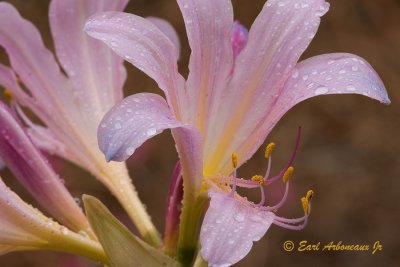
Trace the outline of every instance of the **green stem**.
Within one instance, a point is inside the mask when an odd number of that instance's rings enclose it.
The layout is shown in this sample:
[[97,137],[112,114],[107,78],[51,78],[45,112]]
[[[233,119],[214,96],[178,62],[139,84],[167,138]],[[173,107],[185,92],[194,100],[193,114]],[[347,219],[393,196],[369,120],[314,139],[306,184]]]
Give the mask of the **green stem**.
[[197,246],[199,237],[199,231],[204,211],[204,207],[208,199],[205,194],[201,194],[193,201],[188,201],[184,196],[184,204],[181,217],[178,247],[178,259],[182,264],[184,266],[191,266],[197,250]]

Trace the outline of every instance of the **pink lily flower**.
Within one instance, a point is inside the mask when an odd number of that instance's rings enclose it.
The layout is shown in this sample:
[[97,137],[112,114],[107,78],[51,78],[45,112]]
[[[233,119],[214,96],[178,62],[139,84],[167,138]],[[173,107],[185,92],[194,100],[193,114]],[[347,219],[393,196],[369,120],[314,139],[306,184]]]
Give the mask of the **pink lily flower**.
[[[0,85],[9,91],[20,117],[24,119],[29,128],[29,134],[36,145],[40,148],[69,160],[89,171],[108,187],[126,209],[141,233],[155,243],[159,243],[157,232],[140,200],[128,174],[125,164],[117,163],[107,163],[98,147],[96,138],[98,125],[105,112],[122,99],[123,93],[122,87],[126,78],[126,71],[123,65],[123,60],[112,52],[106,45],[88,36],[83,31],[84,24],[88,17],[97,12],[113,10],[122,11],[129,0],[52,0],[49,9],[50,27],[54,42],[57,60],[45,46],[37,29],[28,21],[22,18],[13,6],[4,2],[0,3],[0,44],[8,54],[11,68],[0,64]],[[21,106],[29,109],[43,122],[44,126],[33,123],[23,112]],[[168,23],[158,20],[160,27],[169,28]]]
[[[237,179],[236,169],[251,157],[264,141],[277,122],[291,107],[304,100],[318,95],[339,94],[362,94],[386,104],[390,103],[384,86],[378,75],[366,61],[356,55],[341,53],[320,55],[298,62],[300,57],[316,33],[321,17],[329,10],[329,4],[323,0],[269,0],[248,31],[234,20],[231,0],[177,0],[184,18],[189,42],[192,52],[189,64],[190,73],[186,81],[178,72],[177,64],[179,47],[163,32],[152,23],[138,16],[117,12],[109,12],[97,14],[90,18],[85,27],[87,33],[109,45],[115,52],[154,79],[165,94],[165,99],[158,95],[147,93],[136,94],[128,97],[111,109],[101,122],[98,133],[99,146],[108,160],[125,161],[143,142],[166,129],[171,129],[176,143],[181,162],[184,181],[184,194],[179,247],[194,236],[184,236],[194,202],[204,188],[209,188],[210,206],[205,216],[201,231],[202,255],[211,266],[229,266],[243,258],[251,248],[252,242],[261,239],[272,223],[291,229],[301,229],[307,221],[310,208],[311,191],[301,200],[305,215],[297,219],[287,219],[276,216],[275,212],[283,203],[286,198],[294,154],[287,165],[277,176],[269,177],[269,167],[265,176],[256,176],[251,180]],[[281,202],[274,206],[264,206],[263,186],[281,179],[286,184],[286,192]],[[236,186],[260,188],[262,195],[261,203],[256,204],[236,194]],[[270,147],[267,154],[270,167]]]

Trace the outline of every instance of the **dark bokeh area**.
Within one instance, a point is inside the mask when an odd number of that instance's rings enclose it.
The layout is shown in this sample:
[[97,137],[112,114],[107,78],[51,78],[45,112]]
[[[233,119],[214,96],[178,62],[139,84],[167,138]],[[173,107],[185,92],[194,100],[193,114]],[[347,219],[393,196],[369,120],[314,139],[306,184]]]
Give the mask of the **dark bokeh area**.
[[[400,107],[400,2],[396,0],[353,0],[349,1],[331,1],[330,11],[324,16],[318,33],[303,58],[325,53],[338,52],[351,52],[364,58],[378,71],[386,86],[393,104],[386,106],[365,97],[355,95],[318,97],[299,104],[288,112],[268,137],[267,142],[273,141],[278,144],[274,154],[274,172],[278,171],[285,163],[291,152],[298,125],[304,128],[299,152],[295,164],[296,171],[292,183],[289,200],[279,214],[288,217],[302,216],[299,198],[311,187],[315,192],[309,225],[303,231],[292,231],[272,226],[264,238],[255,244],[250,254],[235,266],[400,266],[400,260],[400,207],[399,203],[400,195]],[[169,177],[177,158],[172,138],[169,132],[165,132],[146,143],[128,163],[135,185],[159,229],[163,229]],[[124,222],[131,227],[129,220],[118,204],[106,189],[89,174],[60,159],[52,157],[51,161],[75,197],[80,197],[83,193],[97,196]],[[180,13],[175,0],[132,0],[126,11],[143,16],[157,16],[168,20],[176,27],[182,42],[181,72],[187,76],[187,64],[190,53]],[[0,256],[0,267],[38,266],[81,267],[99,266],[99,264],[57,252],[21,252]],[[302,239],[315,244],[321,241],[321,246],[332,241],[347,244],[373,245],[378,240],[382,245],[382,250],[375,253],[355,251],[350,252],[328,251],[286,252],[282,247],[285,240],[291,240],[297,245]],[[10,0],[24,16],[38,26],[48,47],[52,49],[52,41],[49,29],[47,15],[49,0]],[[144,91],[160,93],[155,83],[139,71],[128,65],[129,75],[125,88],[126,95]],[[236,18],[249,27],[264,4],[265,0],[233,0]],[[264,172],[265,162],[261,149],[250,161],[239,170],[241,177]],[[6,171],[1,171],[5,181],[28,202],[34,202]],[[279,196],[283,189],[279,186],[268,190],[272,198]],[[7,59],[1,50],[2,62]]]

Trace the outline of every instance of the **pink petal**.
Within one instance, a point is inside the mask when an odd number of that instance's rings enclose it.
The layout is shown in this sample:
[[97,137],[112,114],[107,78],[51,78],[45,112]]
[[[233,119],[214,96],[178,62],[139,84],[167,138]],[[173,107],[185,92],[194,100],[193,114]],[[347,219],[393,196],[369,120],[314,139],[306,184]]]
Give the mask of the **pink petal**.
[[117,102],[121,100],[123,95],[122,87],[126,77],[126,71],[123,65],[123,60],[119,57],[109,48],[99,41],[95,40],[84,33],[83,28],[87,19],[93,14],[104,11],[121,11],[129,0],[52,0],[49,13],[50,24],[58,59],[76,89],[74,92],[77,101],[81,102],[81,106],[85,106],[87,113],[103,115],[107,111]]
[[328,54],[313,57],[300,62],[292,72],[292,76],[286,83],[279,97],[281,104],[293,106],[303,100],[317,95],[334,94],[361,94],[380,101],[381,103],[390,104],[390,101],[383,83],[378,75],[368,62],[361,58],[355,55],[342,53]]
[[197,126],[201,133],[205,132],[207,127],[206,122],[208,115],[215,111],[209,109],[213,101],[219,100],[221,91],[225,88],[226,82],[232,68],[233,60],[233,54],[231,40],[231,34],[233,23],[233,12],[232,5],[230,0],[219,0],[221,1],[209,0],[198,1],[192,0],[178,0],[179,6],[183,15],[190,46],[192,51],[189,64],[189,76],[187,81],[188,93],[188,104],[187,109],[182,115],[184,121]]
[[50,166],[44,157],[33,144],[27,135],[23,127],[11,113],[11,110],[0,101],[0,127],[1,131],[0,140],[0,157],[15,176],[34,197],[45,208],[59,221],[75,230],[87,230],[89,225],[81,210],[63,184],[58,176]]
[[[253,132],[258,127],[270,108],[274,103],[279,92],[303,52],[309,44],[316,32],[322,15],[328,10],[329,4],[322,0],[268,0],[264,7],[250,29],[247,45],[237,57],[233,76],[224,93],[223,106],[219,101],[215,105],[213,115],[210,119],[210,125],[206,137],[205,154],[206,160],[205,164],[211,175],[225,166],[229,166],[230,156],[233,151],[238,153],[239,159],[243,162],[247,160],[247,151],[238,151],[234,150],[245,141],[250,143],[255,140],[247,140],[247,136]],[[228,173],[230,169],[223,169]]]
[[195,197],[200,191],[201,183],[203,176],[203,142],[202,137],[198,129],[192,126],[187,126],[183,127],[172,129],[172,133],[174,138],[177,150],[182,168],[183,177],[185,177],[184,182],[184,186],[185,194],[190,195],[190,197]]
[[258,241],[266,232],[272,224],[275,214],[271,212],[263,211],[254,206],[245,200],[235,198],[226,192],[219,191],[215,189],[210,189],[209,194],[211,201],[203,222],[200,234],[202,248],[200,253],[210,266],[229,266],[235,264],[247,255],[251,248],[254,241]]
[[[75,151],[82,151],[81,144],[77,145],[75,140],[86,138],[82,136],[71,138],[70,135],[77,132],[77,127],[80,127],[81,133],[90,128],[94,121],[82,119],[90,114],[93,119],[93,113],[80,113],[79,107],[76,106],[74,100],[75,96],[72,92],[72,86],[66,78],[61,72],[57,63],[50,51],[46,49],[38,31],[31,23],[20,16],[13,6],[6,3],[0,2],[0,45],[3,46],[8,54],[13,70],[12,70],[0,64],[0,83],[13,92],[13,95],[19,103],[31,109],[51,130],[55,136],[67,146],[72,151],[79,155],[84,154]],[[27,90],[27,93],[17,82],[17,78],[14,71],[18,74],[18,78]]]
[[176,50],[176,52],[178,55],[178,60],[179,58],[181,47],[180,42],[178,34],[172,25],[167,21],[160,18],[154,17],[147,17],[146,19],[153,23],[156,26],[166,35],[175,46]]
[[120,12],[106,12],[92,16],[86,24],[85,31],[91,36],[102,41],[108,45],[119,55],[147,74],[156,81],[165,94],[169,104],[173,107],[174,111],[178,111],[178,99],[177,94],[182,94],[184,89],[184,82],[183,78],[178,72],[177,65],[178,53],[175,46],[172,42],[161,30],[148,20],[134,15]]
[[[20,17],[14,7],[7,3],[2,2],[0,5],[0,45],[4,47],[9,57],[12,67],[19,76],[21,80],[36,100],[52,110],[52,116],[63,116],[58,111],[60,110],[55,106],[57,102],[55,99],[62,98],[69,98],[70,90],[66,85],[68,81],[62,74],[58,65],[50,51],[45,48],[39,33],[35,27],[29,22]],[[36,107],[35,113],[45,116],[41,110],[43,107]],[[16,94],[17,97],[23,94]]]
[[238,151],[243,151],[243,154],[247,152],[245,158],[251,157],[263,142],[269,133],[282,116],[292,107],[303,100],[319,95],[338,94],[360,94],[377,100],[386,104],[390,103],[386,90],[379,76],[365,60],[357,56],[350,54],[338,53],[336,54],[327,54],[313,57],[300,62],[292,72],[291,76],[283,88],[275,104],[270,109],[267,116],[265,116],[262,122],[263,124],[248,136],[248,140],[254,140],[243,144],[235,150]]
[[135,152],[134,151],[148,139],[160,133],[164,130],[170,128],[183,127],[182,123],[176,120],[164,99],[159,95],[147,93],[140,93],[128,97],[113,107],[105,116],[101,122],[98,131],[98,140],[100,148],[106,156],[107,161],[111,160],[124,161]]

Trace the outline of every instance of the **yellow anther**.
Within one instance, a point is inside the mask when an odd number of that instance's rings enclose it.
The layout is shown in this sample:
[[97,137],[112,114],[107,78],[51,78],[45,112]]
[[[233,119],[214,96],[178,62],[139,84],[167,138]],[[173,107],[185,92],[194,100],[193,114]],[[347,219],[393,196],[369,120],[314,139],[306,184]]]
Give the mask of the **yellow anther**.
[[237,155],[234,151],[232,154],[232,163],[234,168],[236,168],[238,164],[238,160]]
[[305,197],[302,197],[301,200],[302,206],[305,214],[308,215],[310,210],[310,202],[314,194],[313,190],[308,190]]
[[307,195],[306,193],[306,198],[308,202],[310,202],[314,194],[313,190],[308,190]]
[[258,182],[259,182],[260,185],[263,185],[265,181],[264,179],[265,178],[259,175],[254,175],[251,179],[251,181]]
[[268,159],[270,157],[273,150],[276,146],[275,143],[269,143],[266,148],[265,151],[265,158]]
[[294,167],[290,166],[285,172],[283,175],[282,179],[285,184],[291,177],[294,171]]
[[12,99],[13,97],[13,95],[11,91],[7,89],[6,88],[3,92],[3,93],[7,98]]
[[307,215],[309,214],[309,202],[306,197],[302,197],[301,199],[301,203],[303,208],[304,213]]

